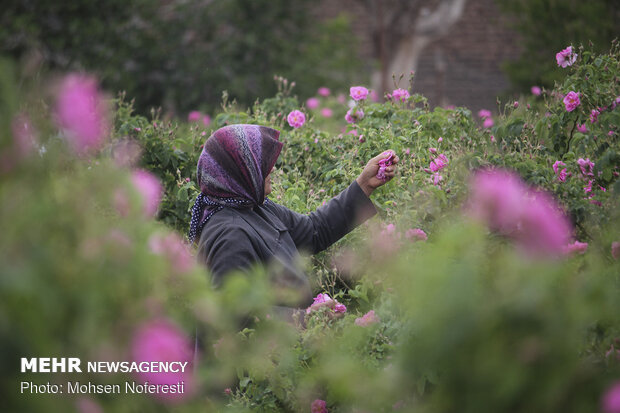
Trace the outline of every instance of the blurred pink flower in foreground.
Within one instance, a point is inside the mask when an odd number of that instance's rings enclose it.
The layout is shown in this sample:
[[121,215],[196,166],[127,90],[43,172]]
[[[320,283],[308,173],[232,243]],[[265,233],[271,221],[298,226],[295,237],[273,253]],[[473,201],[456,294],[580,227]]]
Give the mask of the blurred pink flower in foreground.
[[177,402],[191,395],[193,388],[192,366],[193,350],[192,344],[186,335],[176,325],[165,319],[156,319],[142,325],[134,335],[131,346],[132,362],[177,362],[186,363],[184,371],[174,372],[136,372],[139,380],[153,384],[164,384],[173,385],[184,381],[184,393],[157,393],[153,396],[167,402]]
[[189,250],[180,237],[175,233],[170,233],[164,236],[159,234],[155,234],[150,237],[148,243],[150,250],[155,254],[164,256],[168,259],[175,273],[182,273],[190,271],[193,267],[194,259]]
[[404,89],[399,88],[392,91],[392,97],[394,101],[399,101],[403,102],[407,100],[410,96],[409,92],[408,91]]
[[158,207],[163,195],[163,188],[159,180],[155,175],[148,171],[142,170],[135,170],[132,174],[131,179],[133,184],[141,195],[143,200],[143,210],[145,214],[150,217],[154,217],[157,212]]
[[608,413],[620,413],[620,381],[617,381],[607,390],[603,397],[601,401],[601,405],[603,412]]
[[556,61],[559,67],[565,68],[572,65],[576,60],[577,54],[573,52],[572,46],[570,46],[562,50],[556,54]]
[[320,87],[317,92],[320,96],[326,97],[330,95],[330,89],[326,87]]
[[305,114],[302,112],[298,110],[293,110],[288,114],[287,119],[288,122],[290,126],[296,129],[299,128],[304,125],[305,121],[306,121]]
[[323,117],[330,118],[333,116],[333,112],[332,109],[328,108],[322,108],[320,112]]
[[312,402],[311,407],[311,413],[328,413],[328,411],[326,407],[326,403],[325,401],[320,399],[317,399]]
[[380,318],[376,316],[374,310],[371,310],[364,315],[364,316],[355,319],[355,324],[362,327],[366,327],[376,323],[380,322]]
[[564,248],[564,253],[568,255],[571,254],[575,253],[584,254],[586,251],[588,247],[588,243],[584,243],[577,241],[574,242],[574,243],[566,245]]
[[120,167],[130,167],[136,164],[140,157],[142,151],[140,146],[137,142],[129,140],[123,140],[116,143],[112,149],[112,157],[116,165]]
[[532,86],[531,89],[531,93],[536,96],[540,96],[541,94],[541,88],[538,86]]
[[365,100],[367,97],[369,93],[368,89],[362,86],[356,86],[350,88],[350,96],[356,101]]
[[565,107],[565,108],[568,112],[572,112],[574,109],[580,105],[580,96],[579,92],[569,91],[563,100]]
[[77,153],[83,154],[91,150],[99,148],[110,129],[110,125],[106,103],[102,94],[98,89],[96,78],[80,74],[69,74],[61,81],[56,100],[55,113],[59,126],[63,129],[70,144]]
[[427,239],[427,235],[422,229],[416,228],[414,229],[408,229],[405,234],[405,237],[411,241],[426,241]]
[[312,110],[318,108],[320,104],[319,99],[315,97],[311,97],[306,100],[306,106],[307,108]]
[[487,170],[476,173],[471,180],[470,187],[471,191],[469,205],[470,213],[476,218],[483,220],[492,230],[500,232],[515,239],[520,247],[531,255],[542,255],[546,254],[557,255],[561,254],[570,237],[572,230],[570,223],[562,213],[553,198],[544,193],[533,191],[524,184],[519,177],[512,173],[501,170]]
[[616,241],[611,243],[611,254],[613,258],[617,260],[620,259],[620,241]]

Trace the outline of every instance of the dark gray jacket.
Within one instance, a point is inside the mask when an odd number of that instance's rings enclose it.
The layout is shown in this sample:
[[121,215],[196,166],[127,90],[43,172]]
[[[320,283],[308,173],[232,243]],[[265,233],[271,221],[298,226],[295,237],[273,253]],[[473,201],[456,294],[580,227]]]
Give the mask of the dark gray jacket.
[[307,277],[297,269],[294,263],[300,251],[312,253],[317,253],[327,248],[345,235],[362,222],[373,216],[377,211],[355,180],[350,186],[323,206],[308,215],[299,214],[285,207],[268,200],[261,206],[243,210],[230,208],[226,208],[214,214],[204,227],[198,245],[198,259],[210,269],[214,285],[220,285],[223,276],[234,270],[245,270],[257,263],[269,264],[278,268],[277,284],[283,284],[296,290],[300,293],[298,305],[305,305],[311,301],[311,291]]

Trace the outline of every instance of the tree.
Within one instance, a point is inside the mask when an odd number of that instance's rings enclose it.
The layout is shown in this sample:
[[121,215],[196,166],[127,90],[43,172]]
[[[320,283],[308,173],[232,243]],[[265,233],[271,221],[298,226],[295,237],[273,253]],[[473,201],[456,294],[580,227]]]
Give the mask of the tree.
[[416,0],[359,0],[366,8],[371,18],[372,24],[371,28],[375,55],[380,63],[379,69],[374,72],[372,78],[372,85],[374,89],[383,92],[388,90],[392,75],[406,74],[416,70],[420,54],[429,43],[447,34],[450,28],[462,15],[466,0],[434,0],[430,1]]

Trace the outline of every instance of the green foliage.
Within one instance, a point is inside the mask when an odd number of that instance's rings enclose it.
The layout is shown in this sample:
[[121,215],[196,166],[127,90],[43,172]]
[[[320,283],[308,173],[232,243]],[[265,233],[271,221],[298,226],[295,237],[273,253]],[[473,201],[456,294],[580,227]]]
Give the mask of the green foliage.
[[[39,382],[67,380],[64,376],[49,374],[33,376],[17,373],[17,359],[30,355],[78,356],[85,360],[130,359],[132,337],[143,322],[163,317],[175,321],[189,338],[198,335],[201,351],[196,371],[197,393],[173,408],[145,395],[88,395],[106,411],[308,411],[314,399],[325,400],[329,411],[518,412],[545,411],[596,411],[608,386],[620,378],[620,364],[614,354],[620,332],[620,262],[609,253],[612,241],[620,241],[618,105],[612,105],[618,95],[619,51],[615,42],[608,54],[597,54],[584,48],[562,82],[538,98],[507,103],[491,129],[480,129],[467,108],[431,109],[419,94],[404,102],[358,103],[365,116],[339,134],[328,131],[342,125],[346,107],[329,98],[321,103],[340,111],[338,118],[326,120],[313,112],[304,126],[294,130],[285,121],[289,111],[301,107],[289,82],[279,79],[275,97],[257,102],[246,112],[226,100],[210,128],[168,121],[154,111],[149,118],[133,114],[131,104],[118,98],[112,138],[97,156],[79,158],[72,154],[54,123],[36,81],[17,90],[3,87],[0,99],[7,120],[25,112],[37,127],[38,149],[0,168],[0,219],[5,224],[0,245],[0,368],[6,411],[67,411],[74,408],[75,399],[50,395],[19,395],[14,388],[21,379]],[[211,290],[205,268],[191,265],[183,269],[153,248],[153,236],[188,230],[190,208],[197,193],[193,174],[201,145],[213,128],[238,122],[265,124],[280,129],[285,146],[275,170],[273,199],[300,212],[313,210],[349,185],[370,158],[390,148],[400,156],[399,176],[372,194],[380,216],[347,236],[337,246],[313,259],[308,272],[315,280],[315,292],[326,292],[348,308],[342,316],[325,307],[296,315],[296,325],[281,322],[266,268],[257,267],[251,274],[230,274],[219,291]],[[533,259],[522,254],[510,241],[465,218],[469,172],[489,165],[515,170],[530,184],[553,193],[577,225],[576,238],[589,243],[586,254],[555,259]],[[159,177],[167,190],[156,222],[141,214],[141,196],[132,185],[130,166],[148,169]],[[138,143],[142,151],[135,165],[118,165],[117,153],[126,142]],[[429,168],[433,148],[449,159],[436,182]],[[133,379],[128,375],[80,375],[78,380],[115,383]],[[567,113],[561,98],[570,90],[581,92],[581,106]],[[119,213],[115,200],[119,189],[130,193],[128,213]],[[413,242],[405,236],[410,228],[421,228],[429,234],[427,242]],[[593,176],[583,176],[576,160],[587,157],[595,163]],[[560,159],[572,175],[561,183],[551,167]],[[15,84],[16,71],[7,64],[0,73],[3,84]],[[2,129],[2,149],[10,148],[16,137]],[[365,326],[357,320],[372,309],[377,319]],[[596,123],[588,121],[592,110],[601,107]],[[582,189],[591,180],[594,198]],[[586,123],[588,132],[576,132],[576,125]]]
[[108,1],[105,6],[83,0],[67,3],[51,1],[26,2],[18,0],[4,1],[0,22],[0,52],[25,60],[30,71],[43,62],[45,68],[65,70],[87,70],[98,74],[107,89],[114,92],[125,91],[136,100],[136,110],[145,115],[151,107],[163,106],[166,112],[183,115],[193,109],[215,110],[224,89],[236,100],[249,107],[257,97],[271,96],[275,92],[271,78],[277,74],[293,79],[305,79],[301,92],[310,96],[319,86],[341,87],[357,76],[359,63],[348,21],[342,17],[316,25],[310,18],[310,2],[306,0],[267,0],[254,1],[242,0],[206,2],[196,0],[164,3],[140,0]]

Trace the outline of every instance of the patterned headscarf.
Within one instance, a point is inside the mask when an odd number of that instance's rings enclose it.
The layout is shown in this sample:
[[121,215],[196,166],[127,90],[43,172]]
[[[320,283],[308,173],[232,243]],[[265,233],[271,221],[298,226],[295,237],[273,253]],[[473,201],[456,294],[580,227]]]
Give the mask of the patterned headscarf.
[[255,125],[230,125],[217,130],[207,139],[197,165],[197,182],[201,190],[192,209],[192,216],[190,230],[188,237],[192,244],[199,238],[205,224],[213,215],[224,207],[247,208],[263,204],[265,197],[264,189],[265,179],[275,164],[283,145],[278,139],[280,132],[267,127]]

